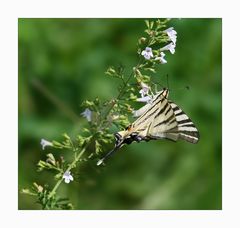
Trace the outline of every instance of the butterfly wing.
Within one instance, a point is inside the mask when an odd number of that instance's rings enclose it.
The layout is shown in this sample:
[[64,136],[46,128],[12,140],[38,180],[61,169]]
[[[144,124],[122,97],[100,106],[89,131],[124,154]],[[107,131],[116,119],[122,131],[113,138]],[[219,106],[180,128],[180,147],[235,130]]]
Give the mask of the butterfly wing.
[[174,116],[175,115],[178,127],[177,131],[173,130],[172,129],[173,134],[175,132],[179,134],[179,138],[187,141],[192,143],[196,143],[199,141],[200,135],[195,125],[191,120],[181,108],[171,101],[169,101],[169,103],[171,106],[174,112]]
[[131,126],[132,126],[131,131],[134,132],[138,132],[141,137],[145,137],[151,125],[154,120],[154,118],[157,113],[158,109],[161,105],[162,101],[163,101],[164,97],[162,93],[159,94],[154,96],[153,100],[149,103],[142,107],[142,108],[135,112],[135,116],[139,116],[139,118],[133,122]]
[[191,120],[186,114],[185,112],[184,112],[174,103],[165,99],[164,103],[166,104],[159,109],[160,116],[158,113],[155,117],[153,123],[154,123],[151,127],[149,131],[149,136],[153,138],[157,138],[161,139],[164,138],[176,141],[179,139],[182,139],[187,141],[191,143],[197,143],[199,139],[199,133],[196,127]]
[[167,99],[166,98],[161,100],[161,102],[157,108],[157,110],[156,115],[155,115],[150,128],[149,129],[148,136],[153,139],[165,139],[165,138],[170,140],[177,141],[179,137],[178,133],[177,132],[178,127],[177,129],[178,124],[172,107],[169,103]]
[[154,97],[154,98],[151,105],[147,104],[141,109],[146,111],[132,124],[133,129],[131,130],[134,132],[138,132],[138,135],[142,138],[146,140],[147,139],[154,139],[167,138],[175,141],[178,139],[178,135],[175,133],[167,132],[170,130],[177,129],[177,122],[172,108],[167,99],[167,93],[163,92]]
[[155,95],[154,95],[151,101],[139,109],[134,111],[133,113],[133,117],[139,117],[148,111],[154,104],[156,99],[160,93],[159,93]]
[[134,111],[133,113],[133,117],[139,117],[144,114],[147,110],[150,110],[148,109],[152,106],[150,105],[152,104],[148,103],[139,109]]

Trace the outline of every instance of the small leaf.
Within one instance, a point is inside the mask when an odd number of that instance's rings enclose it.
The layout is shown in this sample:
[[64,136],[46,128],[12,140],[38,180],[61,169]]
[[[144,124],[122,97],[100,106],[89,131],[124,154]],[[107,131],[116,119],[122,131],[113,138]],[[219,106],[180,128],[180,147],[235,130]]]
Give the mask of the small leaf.
[[42,193],[43,191],[43,187],[42,186],[37,184],[37,183],[34,182],[33,185],[35,188],[35,190],[38,190],[36,191]]
[[62,175],[62,173],[59,173],[55,175],[55,179],[57,179],[57,180],[62,178],[63,173]]
[[22,189],[20,192],[20,193],[30,195],[36,196],[37,194],[28,189]]
[[132,93],[131,92],[129,99],[130,100],[136,100],[137,98],[137,96]]
[[139,44],[142,45],[140,44],[145,44],[147,40],[145,37],[141,37],[138,41]]
[[150,24],[148,20],[145,20],[145,22],[148,29],[150,26]]
[[53,147],[58,148],[63,148],[63,144],[60,143],[56,141],[52,141],[53,145]]
[[56,165],[56,161],[52,153],[50,153],[45,156],[47,156],[47,160],[45,160],[49,163],[50,163],[55,166]]
[[66,139],[70,140],[70,137],[66,134],[68,133],[64,133],[63,135]]
[[86,128],[83,128],[83,132],[86,133],[90,133],[90,130]]
[[110,76],[114,76],[112,75],[116,74],[116,71],[113,67],[109,67],[105,73],[106,74]]
[[95,150],[97,154],[100,152],[102,152],[102,147],[100,143],[96,140],[95,143]]
[[94,102],[87,100],[83,101],[83,102],[81,106],[86,107],[88,107],[89,108],[94,106]]
[[156,73],[156,70],[153,68],[144,68],[144,70],[149,71],[155,73]]
[[101,139],[100,140],[100,141],[106,144],[110,143],[111,141],[107,139],[103,139],[105,138]]
[[150,29],[152,29],[154,25],[154,21],[150,22]]

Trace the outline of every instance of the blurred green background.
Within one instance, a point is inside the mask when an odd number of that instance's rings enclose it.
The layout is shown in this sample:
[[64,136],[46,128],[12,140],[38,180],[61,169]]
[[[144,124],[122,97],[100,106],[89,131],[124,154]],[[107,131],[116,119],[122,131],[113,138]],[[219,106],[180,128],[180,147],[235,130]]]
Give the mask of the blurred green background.
[[[166,86],[166,74],[168,74],[171,91],[170,99],[174,101],[188,114],[200,131],[200,142],[195,145],[182,141],[175,143],[168,141],[153,141],[146,143],[134,144],[124,147],[109,160],[106,167],[96,167],[96,161],[82,164],[78,170],[76,180],[70,184],[62,184],[59,190],[59,195],[69,197],[76,209],[222,209],[222,126],[221,122],[222,112],[221,56],[222,44],[222,19],[172,19],[168,25],[174,27],[178,34],[176,50],[174,55],[167,53],[167,64],[158,67],[158,73],[152,76],[154,81],[159,81]],[[19,171],[19,190],[30,186],[34,181],[42,185],[47,183],[52,187],[55,183],[52,174],[46,171],[41,173],[36,171],[36,164],[41,159],[46,160],[45,154],[51,152],[58,156],[68,156],[67,152],[54,150],[49,148],[43,151],[40,145],[40,138],[62,140],[61,134],[65,132],[72,136],[76,135],[81,127],[87,124],[86,120],[79,115],[83,110],[79,107],[83,100],[98,97],[103,100],[112,98],[116,96],[117,81],[104,75],[108,66],[122,63],[129,72],[137,62],[136,45],[138,38],[144,35],[145,24],[143,19],[19,19]],[[19,194],[19,209],[41,209],[30,196]],[[187,85],[190,86],[190,90],[180,89]],[[114,145],[109,145],[109,150]]]

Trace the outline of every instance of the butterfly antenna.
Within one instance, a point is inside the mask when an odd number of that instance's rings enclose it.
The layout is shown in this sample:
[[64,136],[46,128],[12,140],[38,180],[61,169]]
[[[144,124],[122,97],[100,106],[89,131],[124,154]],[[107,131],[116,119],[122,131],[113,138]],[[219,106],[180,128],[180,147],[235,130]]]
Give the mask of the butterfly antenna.
[[170,89],[169,82],[169,78],[167,73],[166,78],[167,76],[167,87],[169,91]]
[[156,92],[158,89],[157,87],[158,85],[162,88],[166,87],[165,86],[159,82],[153,80],[150,82],[152,86],[153,85],[154,85]]
[[183,87],[176,88],[173,90],[186,90],[184,89],[189,90],[190,90],[190,86],[187,85]]
[[176,88],[175,87],[172,91],[172,93],[174,93],[178,90],[190,90],[190,86],[187,85],[182,87]]
[[114,149],[113,149],[107,153],[104,157],[97,162],[97,166],[101,165],[105,160],[116,152],[120,147],[121,146],[115,146]]

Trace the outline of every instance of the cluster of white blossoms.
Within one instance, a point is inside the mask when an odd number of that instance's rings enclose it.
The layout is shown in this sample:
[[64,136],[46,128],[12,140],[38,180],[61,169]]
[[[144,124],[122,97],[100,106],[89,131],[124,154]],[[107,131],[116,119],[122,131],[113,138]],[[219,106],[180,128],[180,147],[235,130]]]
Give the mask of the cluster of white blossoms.
[[[171,27],[167,29],[163,31],[163,32],[167,34],[169,42],[170,40],[171,42],[170,43],[163,47],[159,49],[160,55],[154,56],[151,47],[146,47],[145,50],[142,51],[141,54],[147,60],[153,59],[154,57],[154,60],[160,60],[158,61],[162,64],[166,64],[167,62],[168,61],[164,58],[165,56],[165,55],[164,51],[168,51],[172,54],[176,53],[175,52],[176,43],[177,39],[177,32],[173,29],[175,28]],[[152,99],[152,96],[149,94],[150,88],[149,86],[142,82],[141,81],[140,87],[141,85],[141,89],[139,92],[141,95],[141,97],[136,99],[140,102],[150,103]]]
[[141,98],[137,98],[137,101],[141,102],[145,102],[147,103],[152,99],[150,95],[149,96],[150,87],[146,84],[142,82],[141,81],[140,85],[142,89],[138,92],[141,94]]
[[[155,60],[159,60],[161,64],[163,64],[167,63],[167,60],[163,57],[165,57],[165,55],[164,51],[170,51],[171,54],[174,54],[175,52],[176,43],[177,37],[177,32],[173,29],[175,28],[171,27],[167,29],[162,32],[167,33],[169,41],[171,41],[172,42],[168,44],[159,50],[160,52],[160,56],[155,56]],[[149,59],[154,58],[153,52],[151,47],[146,47],[145,50],[142,51],[141,54],[147,60],[151,60]]]

